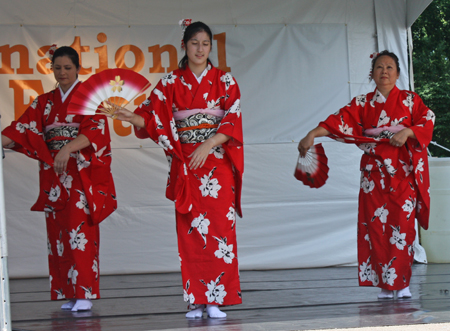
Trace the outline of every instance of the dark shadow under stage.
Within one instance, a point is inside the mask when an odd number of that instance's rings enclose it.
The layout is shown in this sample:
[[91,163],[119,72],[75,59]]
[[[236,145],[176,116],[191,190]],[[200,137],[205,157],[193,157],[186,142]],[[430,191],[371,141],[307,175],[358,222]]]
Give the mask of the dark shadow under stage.
[[411,285],[412,299],[377,301],[378,288],[359,287],[357,281],[357,267],[338,267],[311,269],[256,271],[241,271],[242,290],[244,303],[238,306],[225,307],[224,311],[228,313],[228,319],[216,320],[207,318],[192,320],[185,319],[186,305],[183,301],[180,273],[105,276],[101,278],[102,299],[94,302],[93,311],[75,313],[60,310],[61,301],[49,301],[48,278],[10,280],[12,326],[15,331],[49,331],[96,330],[109,331],[182,330],[193,327],[195,331],[208,330],[227,330],[234,331],[257,330],[299,330],[394,325],[450,322],[450,264],[414,264]]

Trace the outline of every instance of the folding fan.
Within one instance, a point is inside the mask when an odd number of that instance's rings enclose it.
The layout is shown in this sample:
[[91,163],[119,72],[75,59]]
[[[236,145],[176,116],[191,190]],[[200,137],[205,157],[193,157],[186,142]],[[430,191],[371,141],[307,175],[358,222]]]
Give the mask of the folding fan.
[[329,168],[327,165],[328,159],[325,154],[322,144],[318,144],[313,146],[309,149],[304,157],[299,156],[296,168],[294,174],[295,178],[302,182],[306,185],[312,188],[318,188],[324,185],[328,178],[328,174]]
[[110,114],[114,118],[115,111],[120,107],[124,107],[145,91],[151,84],[145,77],[131,70],[116,68],[114,69],[108,69],[93,75],[84,82],[81,85],[73,95],[67,111],[68,114],[84,115],[103,114]]

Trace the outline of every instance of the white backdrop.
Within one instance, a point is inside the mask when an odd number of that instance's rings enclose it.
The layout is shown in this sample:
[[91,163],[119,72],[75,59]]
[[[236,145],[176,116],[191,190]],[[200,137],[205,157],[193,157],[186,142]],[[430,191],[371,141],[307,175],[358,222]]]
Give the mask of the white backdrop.
[[[42,10],[40,5],[32,1],[17,1],[13,3],[3,0],[0,4],[0,53],[2,57],[0,72],[0,106],[2,117],[2,128],[13,120],[15,109],[38,94],[33,89],[25,90],[23,97],[18,99],[18,90],[11,87],[25,80],[39,81],[45,92],[55,85],[52,75],[39,73],[36,63],[44,57],[36,51],[47,44],[72,45],[77,36],[85,48],[82,54],[82,66],[94,70],[99,67],[100,46],[104,49],[110,67],[115,67],[117,51],[124,45],[133,45],[135,53],[128,52],[121,58],[128,67],[143,64],[140,72],[155,85],[164,73],[149,73],[156,60],[148,48],[157,45],[174,45],[179,60],[182,55],[179,46],[181,31],[177,24],[179,18],[188,17],[209,23],[215,35],[226,35],[226,61],[241,88],[245,147],[245,168],[243,192],[243,219],[238,219],[238,246],[241,269],[259,269],[313,267],[355,263],[356,259],[356,213],[359,184],[359,149],[322,138],[329,159],[330,177],[326,185],[319,189],[310,189],[293,178],[299,139],[329,114],[346,104],[354,96],[374,89],[367,79],[370,68],[370,53],[388,48],[400,55],[402,75],[398,87],[407,88],[406,18],[416,17],[430,1],[379,0],[289,1],[209,1],[203,0],[181,1],[117,1],[95,0],[88,2],[46,0],[48,7]],[[121,137],[114,131],[112,120],[113,171],[119,204],[118,210],[101,224],[101,274],[179,271],[173,203],[164,198],[167,162],[161,149],[149,140],[137,140],[132,133]],[[4,167],[10,277],[47,276],[46,238],[44,214],[28,211],[37,196],[38,184],[37,163],[13,152],[7,152]],[[25,45],[29,55],[28,63],[33,73],[18,73],[18,67],[24,67],[18,52],[7,56],[7,50],[16,45]],[[211,60],[218,66],[219,45],[215,42]],[[163,53],[162,66],[165,70],[171,65],[167,53]],[[11,59],[11,72],[7,72],[5,59]],[[135,54],[142,54],[142,60],[136,61]],[[81,75],[82,81],[90,75]],[[49,16],[55,19],[49,24]]]

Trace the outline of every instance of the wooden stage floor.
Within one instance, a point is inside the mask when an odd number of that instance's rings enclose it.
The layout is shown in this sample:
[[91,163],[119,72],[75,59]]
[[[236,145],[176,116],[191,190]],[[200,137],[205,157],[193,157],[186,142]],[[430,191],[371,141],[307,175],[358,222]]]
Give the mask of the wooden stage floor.
[[259,271],[241,271],[243,304],[224,308],[229,318],[218,320],[205,318],[193,320],[185,319],[186,305],[183,301],[180,273],[105,276],[101,278],[102,299],[95,301],[92,312],[74,313],[60,310],[61,302],[49,301],[48,278],[10,280],[12,326],[14,331],[58,331],[87,330],[98,331],[191,330],[197,331],[210,330],[244,331],[251,330],[302,330],[334,328],[351,328],[371,326],[422,324],[450,322],[450,264],[414,264],[411,285],[412,299],[396,300],[379,300],[375,297],[380,290],[369,287],[359,287],[357,283],[357,267],[338,267],[310,269]]

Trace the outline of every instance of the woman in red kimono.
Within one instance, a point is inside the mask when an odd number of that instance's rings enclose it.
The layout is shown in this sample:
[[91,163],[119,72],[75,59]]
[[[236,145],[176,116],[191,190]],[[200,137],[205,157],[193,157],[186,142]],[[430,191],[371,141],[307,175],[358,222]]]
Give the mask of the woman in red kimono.
[[106,116],[101,115],[89,116],[67,115],[67,107],[73,94],[81,84],[77,78],[80,68],[78,52],[69,47],[61,47],[55,51],[52,60],[52,68],[58,84],[57,88],[36,98],[32,104],[19,119],[2,131],[2,146],[22,153],[39,161],[40,194],[37,201],[32,208],[33,211],[45,211],[48,240],[48,253],[51,296],[51,300],[70,299],[70,301],[62,305],[62,309],[69,309],[73,311],[90,310],[92,306],[91,299],[99,299],[99,223],[116,209],[115,190],[110,168],[111,160],[110,138]]
[[330,116],[301,140],[298,147],[301,155],[305,155],[307,151],[314,143],[314,138],[325,136],[347,143],[354,143],[364,151],[361,161],[361,179],[359,199],[358,226],[358,244],[359,282],[360,286],[377,286],[381,288],[378,298],[389,299],[394,297],[394,291],[397,291],[397,298],[407,298],[412,296],[409,288],[413,258],[413,243],[415,239],[415,218],[424,229],[428,229],[430,199],[428,165],[426,149],[432,137],[435,115],[422,101],[416,93],[398,89],[395,84],[400,74],[399,62],[396,54],[386,51],[373,55],[371,77],[376,83],[376,91],[355,97],[350,103],[335,114]]
[[241,215],[240,199],[243,168],[243,151],[242,120],[240,108],[240,93],[237,83],[231,75],[212,66],[208,58],[212,42],[212,34],[208,26],[200,22],[195,22],[187,27],[183,38],[186,54],[180,62],[180,68],[162,78],[146,101],[133,113],[124,109],[117,112],[118,119],[130,122],[134,125],[137,138],[151,138],[163,148],[169,163],[169,174],[167,183],[166,196],[175,202],[178,243],[185,300],[191,309],[185,316],[191,318],[201,317],[205,308],[209,318],[219,318],[227,315],[218,308],[222,305],[233,305],[242,303],[238,268],[235,224],[236,214]]

